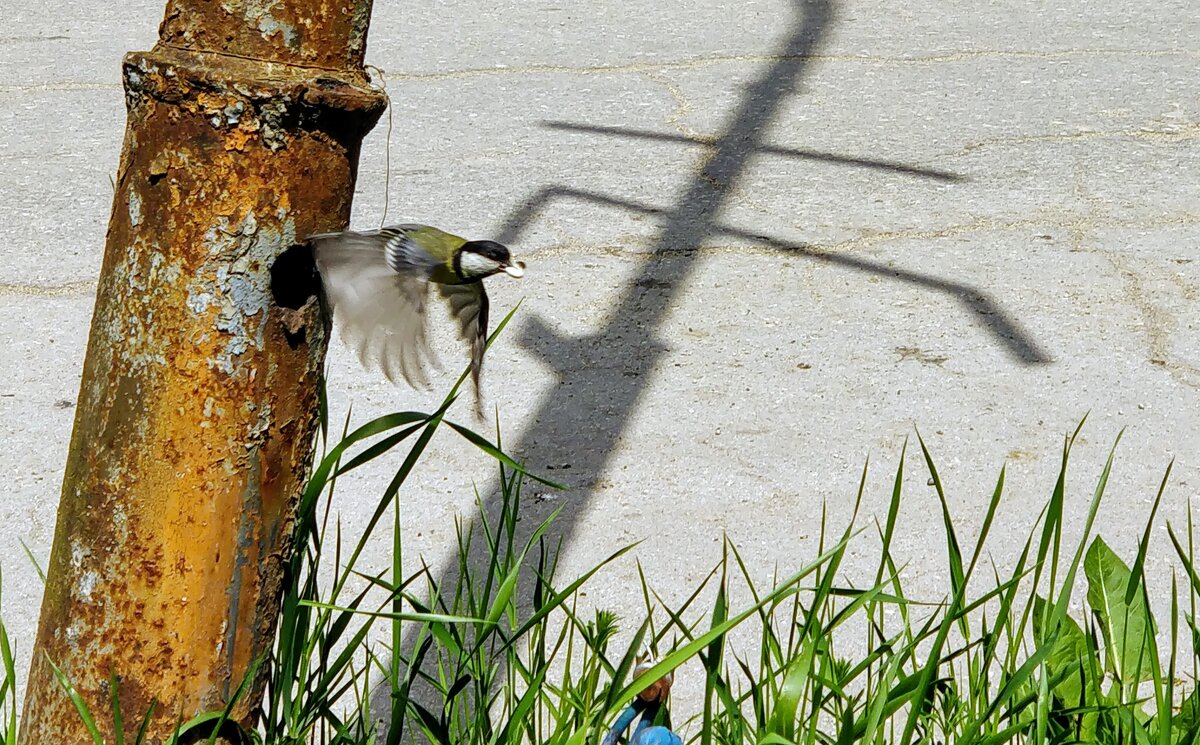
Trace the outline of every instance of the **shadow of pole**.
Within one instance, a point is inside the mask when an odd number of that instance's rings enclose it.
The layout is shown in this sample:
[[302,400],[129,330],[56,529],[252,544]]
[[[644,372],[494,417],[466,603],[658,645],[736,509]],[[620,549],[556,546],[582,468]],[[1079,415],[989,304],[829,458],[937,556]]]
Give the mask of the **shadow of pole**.
[[[647,260],[616,302],[605,326],[589,336],[562,336],[536,316],[523,325],[518,341],[558,374],[559,384],[546,397],[533,416],[528,434],[511,448],[535,468],[552,463],[569,462],[575,476],[568,503],[554,524],[554,531],[569,543],[577,522],[609,464],[617,442],[626,429],[650,381],[649,376],[669,349],[655,335],[698,262],[692,250],[723,229],[717,223],[729,190],[747,170],[788,96],[792,94],[833,19],[833,0],[793,0],[797,15],[776,58],[747,89],[721,134],[712,141],[706,158],[670,209],[661,214],[664,223]],[[506,223],[497,240],[513,243],[538,208],[536,203],[517,210]],[[529,531],[551,513],[553,505],[523,504],[523,523]],[[489,520],[497,501],[494,496],[487,501]]]
[[[649,381],[647,374],[659,363],[667,349],[654,335],[695,263],[693,256],[677,251],[698,246],[713,233],[728,188],[744,173],[788,95],[792,93],[833,18],[832,0],[795,0],[797,16],[776,60],[751,84],[722,134],[715,139],[702,166],[675,202],[655,243],[654,258],[642,268],[640,276],[626,288],[606,326],[590,336],[569,337],[556,334],[536,319],[526,325],[519,341],[542,355],[546,364],[559,375],[560,384],[546,396],[531,420],[530,430],[523,441],[507,445],[535,468],[539,463],[570,461],[574,472],[585,477],[588,483],[576,483],[553,529],[567,544],[599,476],[605,471],[618,438],[626,428]],[[517,237],[531,217],[528,205],[514,212],[497,239],[510,244]],[[550,507],[526,502],[520,524],[528,534],[551,512]],[[485,519],[494,519],[500,505],[499,489],[494,489],[483,503]],[[390,697],[385,685],[371,698],[373,711],[389,712]],[[451,587],[460,568],[455,564],[444,568],[437,579],[439,586]],[[481,549],[469,558],[473,568],[487,568],[487,558]],[[654,281],[668,267],[671,283]],[[585,362],[595,355],[603,362],[598,365]],[[528,536],[517,536],[519,545]]]
[[[1016,319],[1010,316],[989,292],[975,285],[947,280],[932,274],[900,268],[859,256],[828,251],[814,245],[788,242],[713,222],[711,235],[723,235],[754,243],[801,258],[835,265],[913,285],[949,295],[962,305],[1000,344],[1014,360],[1025,365],[1049,364],[1053,359]],[[536,212],[555,200],[574,199],[652,216],[663,214],[661,209],[633,201],[566,187],[547,187],[538,192],[509,224],[524,224],[532,220]],[[660,257],[685,255],[695,247],[684,246],[673,249],[657,249]],[[895,163],[873,162],[872,167],[900,170]],[[522,336],[526,344],[532,344],[539,336],[527,332]],[[913,173],[940,179],[940,172]],[[554,333],[539,330],[537,334]]]
[[[576,480],[553,530],[567,543],[602,474],[608,469],[617,441],[628,426],[649,383],[649,376],[668,350],[655,335],[696,264],[696,248],[715,235],[736,235],[772,247],[950,292],[986,318],[995,319],[992,332],[1010,338],[1018,357],[1036,363],[1047,359],[1031,340],[1002,314],[986,294],[932,277],[887,267],[863,259],[830,254],[732,230],[717,222],[729,191],[744,174],[754,156],[769,148],[763,140],[788,96],[792,94],[833,19],[833,0],[794,0],[797,16],[776,58],[748,88],[720,135],[704,143],[708,155],[671,208],[665,211],[608,197],[559,187],[545,189],[511,215],[497,239],[508,244],[515,241],[548,199],[576,197],[659,215],[665,220],[649,259],[625,289],[606,325],[594,334],[576,337],[562,336],[535,316],[524,324],[519,340],[557,374],[560,383],[541,402],[523,439],[506,446],[537,470],[551,463],[569,462]],[[944,181],[958,181],[956,175],[887,163],[796,150],[780,154],[900,171]],[[562,502],[539,504],[535,501],[523,503],[518,546]],[[498,487],[483,501],[484,519],[494,520],[501,504]],[[442,587],[452,587],[460,568],[454,563],[441,569],[436,581]],[[373,711],[387,712],[391,703],[386,685],[372,696]],[[481,548],[467,557],[473,571],[487,568],[487,557]]]
[[[874,159],[849,157],[815,150],[763,146],[757,151],[761,154],[810,160],[898,173],[948,183],[960,183],[970,180],[956,173],[942,170],[918,167],[907,164]],[[561,121],[547,121],[542,123],[548,128],[561,131],[668,142],[709,147],[716,145],[715,137],[688,136],[619,127],[600,126]]]

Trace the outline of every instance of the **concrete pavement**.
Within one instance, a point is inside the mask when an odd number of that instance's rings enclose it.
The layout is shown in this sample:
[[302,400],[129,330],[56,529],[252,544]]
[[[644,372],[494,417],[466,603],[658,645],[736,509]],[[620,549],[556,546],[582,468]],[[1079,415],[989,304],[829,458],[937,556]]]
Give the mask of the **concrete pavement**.
[[[902,441],[919,427],[933,451],[965,534],[976,530],[1001,465],[1008,462],[1008,493],[991,540],[998,562],[1016,552],[1054,483],[1063,434],[1091,411],[1072,471],[1069,528],[1076,530],[1110,444],[1126,426],[1099,530],[1121,555],[1130,556],[1167,461],[1177,460],[1159,522],[1180,523],[1200,491],[1200,101],[1200,15],[1184,0],[1142,6],[1029,2],[918,4],[886,0],[578,4],[543,1],[506,4],[376,3],[367,60],[385,71],[392,105],[389,221],[418,220],[468,235],[507,239],[531,267],[525,280],[492,282],[495,308],[525,304],[489,356],[485,383],[511,449],[573,490],[530,499],[531,517],[563,506],[564,574],[597,561],[617,545],[647,538],[636,554],[663,595],[680,600],[718,558],[724,531],[763,572],[797,565],[815,552],[822,502],[840,530],[868,453],[873,464],[864,511],[883,516]],[[48,553],[124,120],[118,65],[123,51],[150,47],[163,9],[157,1],[109,9],[0,1],[7,29],[0,37],[0,239],[9,248],[0,254],[0,470],[10,495],[0,506],[5,616],[25,672],[41,590],[19,540],[42,562]],[[451,559],[455,514],[472,514],[475,491],[491,495],[493,466],[471,448],[445,433],[405,491],[406,545],[436,565]],[[937,600],[945,585],[944,551],[925,470],[912,451],[899,552],[912,558],[907,589]],[[440,395],[393,388],[335,344],[329,363],[333,421],[352,405],[356,422],[399,408],[432,407]],[[377,226],[384,207],[386,118],[364,145],[354,225]],[[364,522],[395,461],[365,469],[340,487],[338,503],[348,535]],[[632,558],[602,575],[588,595],[598,605],[637,610]],[[1171,554],[1161,528],[1147,568],[1162,573]],[[873,570],[869,535],[848,565]],[[389,563],[382,537],[366,564]]]

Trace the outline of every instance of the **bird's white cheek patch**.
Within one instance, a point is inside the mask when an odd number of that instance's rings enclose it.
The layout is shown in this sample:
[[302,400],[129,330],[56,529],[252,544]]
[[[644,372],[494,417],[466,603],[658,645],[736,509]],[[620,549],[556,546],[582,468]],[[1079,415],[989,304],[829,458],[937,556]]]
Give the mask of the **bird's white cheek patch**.
[[492,260],[472,252],[467,251],[462,253],[461,258],[461,269],[464,276],[471,277],[489,274],[496,271],[499,267],[498,263]]

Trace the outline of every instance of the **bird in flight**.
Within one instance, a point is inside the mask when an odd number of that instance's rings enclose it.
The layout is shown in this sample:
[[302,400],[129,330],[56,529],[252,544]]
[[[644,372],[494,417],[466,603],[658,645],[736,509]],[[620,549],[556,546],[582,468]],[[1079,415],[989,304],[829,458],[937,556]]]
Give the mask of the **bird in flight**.
[[516,278],[523,276],[525,264],[513,260],[506,246],[490,240],[468,240],[432,227],[415,224],[403,224],[366,232],[347,231],[314,235],[307,239],[342,336],[367,367],[377,363],[386,377],[395,383],[399,375],[415,388],[429,385],[425,367],[438,364],[427,339],[425,321],[430,287],[434,286],[446,303],[471,351],[471,373],[476,392],[476,414],[482,417],[480,379],[487,336],[489,302],[483,279],[502,272]]

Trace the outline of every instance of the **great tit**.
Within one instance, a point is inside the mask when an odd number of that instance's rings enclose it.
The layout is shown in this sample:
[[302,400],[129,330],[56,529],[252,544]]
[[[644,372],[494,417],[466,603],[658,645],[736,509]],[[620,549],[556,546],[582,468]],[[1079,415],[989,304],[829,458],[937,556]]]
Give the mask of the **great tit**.
[[471,374],[476,390],[476,412],[481,415],[480,377],[487,336],[489,302],[482,279],[501,272],[517,278],[524,276],[524,263],[514,261],[505,245],[489,240],[470,241],[430,226],[403,224],[365,232],[348,231],[313,235],[308,238],[327,297],[346,342],[352,346],[365,366],[376,360],[387,378],[395,383],[397,373],[415,387],[427,387],[426,363],[438,364],[425,336],[425,315],[429,288],[432,283],[445,300],[458,323],[461,337],[471,345]]

